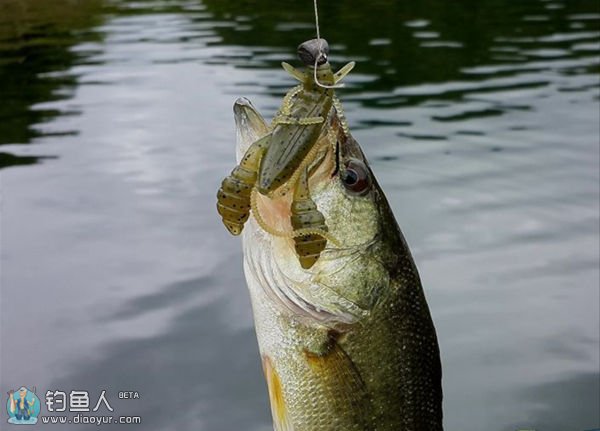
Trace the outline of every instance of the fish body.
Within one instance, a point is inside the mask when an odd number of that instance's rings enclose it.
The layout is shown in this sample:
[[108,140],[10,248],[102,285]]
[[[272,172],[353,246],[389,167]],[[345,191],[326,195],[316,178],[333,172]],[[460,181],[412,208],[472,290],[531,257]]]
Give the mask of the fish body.
[[[259,227],[255,216],[251,216],[243,233],[244,268],[253,308],[257,336],[270,398],[274,429],[282,431],[442,431],[442,407],[441,368],[437,338],[416,267],[387,201],[373,174],[361,149],[337,115],[330,115],[320,137],[336,144],[328,147],[322,161],[312,172],[309,181],[311,197],[326,220],[330,233],[339,244],[329,242],[314,265],[308,269],[300,266],[291,237],[274,236]],[[265,122],[248,101],[240,99],[234,108],[237,130],[239,159],[255,139],[268,129]],[[280,231],[290,231],[290,196],[267,197],[260,195],[257,206],[265,223]]]

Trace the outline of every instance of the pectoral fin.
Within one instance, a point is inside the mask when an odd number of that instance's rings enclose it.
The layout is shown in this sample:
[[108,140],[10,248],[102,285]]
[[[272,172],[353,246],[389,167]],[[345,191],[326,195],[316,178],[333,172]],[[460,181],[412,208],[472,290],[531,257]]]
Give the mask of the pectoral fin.
[[373,426],[370,421],[372,417],[372,407],[366,386],[358,370],[352,360],[337,342],[333,336],[329,343],[327,350],[324,354],[315,354],[305,349],[305,356],[309,367],[319,380],[329,403],[333,403],[332,410],[351,415],[349,422],[345,425],[347,430],[373,431]]

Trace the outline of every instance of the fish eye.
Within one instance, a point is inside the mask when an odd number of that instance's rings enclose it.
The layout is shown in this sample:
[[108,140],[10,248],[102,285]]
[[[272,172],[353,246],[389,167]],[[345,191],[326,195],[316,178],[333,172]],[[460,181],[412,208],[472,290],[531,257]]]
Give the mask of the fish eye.
[[363,162],[357,159],[350,159],[346,164],[340,176],[342,182],[345,188],[349,191],[358,194],[362,194],[369,190],[371,186],[368,168],[366,166]]

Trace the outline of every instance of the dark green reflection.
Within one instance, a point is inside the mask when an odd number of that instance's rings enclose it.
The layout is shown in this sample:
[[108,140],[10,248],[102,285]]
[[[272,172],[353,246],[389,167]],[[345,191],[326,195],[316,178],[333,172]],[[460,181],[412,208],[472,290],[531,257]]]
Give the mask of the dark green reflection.
[[[40,135],[32,126],[52,119],[62,113],[51,109],[35,109],[36,104],[53,101],[67,97],[73,90],[76,84],[76,77],[65,73],[74,65],[83,61],[80,55],[69,50],[73,45],[99,37],[88,30],[100,21],[101,2],[96,0],[77,1],[57,0],[50,3],[33,0],[10,0],[0,2],[0,145],[11,144],[27,144]],[[41,158],[34,156],[19,156],[1,152],[0,157],[0,168],[16,165],[36,163]]]
[[[530,72],[545,70],[536,63],[540,61],[583,58],[598,55],[588,49],[573,49],[578,43],[597,43],[600,20],[588,17],[600,14],[600,3],[595,0],[570,0],[562,3],[533,0],[460,0],[456,1],[424,0],[420,2],[339,0],[320,2],[322,32],[332,46],[332,62],[337,66],[350,59],[358,60],[355,76],[359,74],[370,78],[344,90],[344,98],[350,101],[354,95],[361,105],[380,109],[419,104],[433,100],[451,103],[468,96],[469,90],[448,88],[432,94],[427,92],[397,93],[392,91],[407,86],[481,81],[494,77],[511,77],[523,73],[523,64],[531,64]],[[77,85],[76,76],[69,72],[73,66],[88,63],[90,54],[71,50],[75,44],[102,38],[97,28],[106,18],[162,12],[187,14],[190,20],[206,23],[206,16],[198,17],[192,4],[175,1],[108,2],[100,0],[71,1],[3,0],[0,4],[0,144],[27,144],[41,134],[34,126],[68,113],[39,108],[37,104],[68,98]],[[223,54],[207,61],[253,68],[278,68],[281,60],[295,61],[295,46],[315,35],[312,2],[287,0],[206,0],[195,5],[205,5],[214,23],[213,29],[221,38],[220,45],[245,47],[247,53]],[[500,89],[515,89],[545,86],[549,83],[540,76],[539,80],[510,83]],[[590,65],[564,69],[564,74],[587,74],[600,72],[597,62]],[[0,168],[19,163],[20,157],[0,155]],[[501,115],[505,108],[493,109],[483,112],[473,112],[469,117]],[[284,90],[273,84],[265,90],[279,97]],[[481,65],[507,67],[491,71],[479,70]],[[439,117],[436,121],[452,121],[461,119]],[[31,156],[23,161],[29,163],[38,159]],[[548,35],[568,35],[551,40]]]
[[[577,23],[576,16],[580,14],[600,13],[600,3],[594,0],[572,0],[560,3],[559,8],[548,7],[548,2],[533,0],[516,1],[498,0],[460,0],[456,1],[424,0],[420,2],[380,0],[370,1],[354,0],[320,1],[321,31],[332,46],[331,61],[341,63],[350,58],[359,60],[355,73],[369,74],[376,79],[360,85],[355,91],[388,91],[397,87],[425,83],[442,83],[457,80],[477,80],[483,78],[476,73],[465,75],[463,69],[484,64],[520,64],[529,60],[536,61],[534,50],[550,48],[558,50],[563,49],[565,57],[576,58],[591,53],[568,51],[574,42],[569,39],[546,42],[543,37],[556,33],[591,32],[600,30],[599,19]],[[293,58],[297,44],[315,35],[312,2],[269,0],[253,1],[221,0],[206,0],[205,3],[218,19],[235,20],[239,25],[216,28],[224,44],[254,47],[274,47]],[[424,97],[417,96],[389,98],[383,104],[373,98],[361,101],[365,105],[383,108],[419,103]],[[271,56],[262,63],[270,67],[277,67],[278,61]],[[262,67],[261,63],[246,61],[247,65]],[[498,76],[516,74],[510,71],[499,72]],[[458,94],[448,94],[450,99],[459,98]],[[589,38],[597,41],[597,35]]]

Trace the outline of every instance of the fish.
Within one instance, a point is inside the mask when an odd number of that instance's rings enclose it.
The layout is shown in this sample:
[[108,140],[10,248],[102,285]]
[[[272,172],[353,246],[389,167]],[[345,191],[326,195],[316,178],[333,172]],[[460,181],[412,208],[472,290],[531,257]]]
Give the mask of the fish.
[[[359,144],[351,134],[341,113],[334,112],[323,127],[323,153],[312,168],[308,180],[311,198],[325,218],[329,233],[336,242],[330,241],[310,268],[303,267],[298,260],[291,235],[275,235],[269,232],[294,232],[290,220],[291,197],[287,195],[269,196],[257,195],[257,214],[253,211],[243,232],[243,266],[252,304],[256,334],[269,396],[274,431],[443,431],[441,361],[436,333],[417,269],[403,234]],[[238,162],[251,144],[270,130],[267,123],[248,99],[240,98],[234,104],[237,143],[236,151]]]

